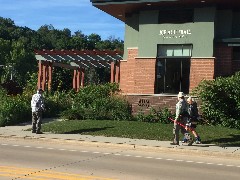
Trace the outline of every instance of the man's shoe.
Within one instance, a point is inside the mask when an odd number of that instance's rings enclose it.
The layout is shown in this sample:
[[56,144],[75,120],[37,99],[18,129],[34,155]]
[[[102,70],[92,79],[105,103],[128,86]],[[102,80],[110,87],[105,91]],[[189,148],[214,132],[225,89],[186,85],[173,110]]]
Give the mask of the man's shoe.
[[197,140],[194,142],[197,144],[201,144],[201,141]]
[[43,134],[43,133],[39,131],[37,132],[35,133],[37,134]]
[[182,141],[182,143],[187,143],[188,141],[185,137]]
[[32,133],[36,133],[36,131],[34,130],[32,130]]
[[196,138],[195,143],[197,144],[201,144],[201,140],[199,136],[197,137]]
[[174,142],[170,143],[170,145],[179,145],[179,143],[175,143]]

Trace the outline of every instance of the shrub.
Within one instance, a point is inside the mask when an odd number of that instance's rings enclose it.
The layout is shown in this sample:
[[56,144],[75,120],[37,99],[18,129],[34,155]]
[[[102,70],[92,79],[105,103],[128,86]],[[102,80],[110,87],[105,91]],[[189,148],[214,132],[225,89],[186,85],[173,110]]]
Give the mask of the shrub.
[[146,122],[156,122],[163,123],[167,124],[171,122],[168,118],[171,118],[175,116],[171,113],[171,111],[167,110],[169,109],[165,107],[165,108],[162,109],[158,108],[157,110],[153,108],[151,108],[149,113],[145,114],[142,110],[139,111],[135,117],[136,120]]
[[229,77],[220,77],[215,80],[210,81],[206,81],[206,80],[201,82],[198,87],[193,90],[193,94],[198,95],[202,102],[201,107],[202,114],[204,119],[207,119],[208,123],[214,125],[221,125],[226,127],[235,128],[240,128],[240,95],[239,97],[240,91],[240,71],[234,75]]
[[5,91],[1,90],[0,91],[0,97],[1,95],[0,104],[0,126],[12,125],[18,123],[25,122],[31,120],[31,110],[29,104],[29,100],[27,97],[18,95],[19,96],[7,96]]
[[118,86],[117,84],[113,84],[107,83],[109,84],[101,85],[90,85],[83,88],[81,88],[79,92],[75,94],[72,100],[72,107],[66,111],[62,113],[62,117],[67,118],[67,117],[72,118],[69,114],[71,112],[75,113],[74,114],[74,118],[78,117],[78,118],[85,119],[104,120],[102,119],[108,120],[106,119],[117,120],[130,120],[131,118],[131,109],[128,103],[124,98],[124,97],[117,94],[118,92]]

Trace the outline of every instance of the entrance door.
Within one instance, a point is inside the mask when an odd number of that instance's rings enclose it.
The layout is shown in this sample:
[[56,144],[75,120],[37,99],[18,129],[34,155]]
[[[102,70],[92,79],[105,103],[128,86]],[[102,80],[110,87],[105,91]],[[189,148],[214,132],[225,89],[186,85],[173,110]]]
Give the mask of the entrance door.
[[176,58],[159,58],[158,60],[157,58],[156,69],[156,89],[155,93],[168,93],[175,94],[181,91],[185,93],[189,93],[189,85],[190,65],[190,59]]

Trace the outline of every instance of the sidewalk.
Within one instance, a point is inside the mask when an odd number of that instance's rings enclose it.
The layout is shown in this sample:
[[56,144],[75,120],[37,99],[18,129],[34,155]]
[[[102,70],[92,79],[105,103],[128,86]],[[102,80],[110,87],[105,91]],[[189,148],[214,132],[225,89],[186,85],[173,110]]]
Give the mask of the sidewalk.
[[[108,147],[112,146],[130,149],[132,149],[159,152],[163,151],[168,152],[172,151],[173,152],[177,152],[207,155],[216,156],[225,156],[229,157],[240,158],[240,147],[220,147],[216,145],[212,144],[194,144],[191,146],[183,145],[181,142],[179,146],[170,145],[170,141],[162,141],[139,139],[121,138],[115,137],[93,136],[88,135],[72,134],[52,134],[47,132],[43,134],[39,134],[31,133],[31,131],[25,131],[31,127],[31,123],[26,123],[16,126],[12,126],[0,127],[0,138],[13,138],[17,139],[19,138],[26,139],[30,139],[62,142],[77,143],[81,145],[85,145],[101,147]],[[49,123],[46,120],[42,123]]]

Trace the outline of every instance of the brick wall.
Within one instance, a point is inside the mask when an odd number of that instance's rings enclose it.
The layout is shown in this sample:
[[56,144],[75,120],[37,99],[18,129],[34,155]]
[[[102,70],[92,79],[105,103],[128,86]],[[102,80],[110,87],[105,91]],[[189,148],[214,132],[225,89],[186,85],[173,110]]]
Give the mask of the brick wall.
[[[159,95],[127,95],[126,98],[128,102],[132,105],[132,114],[135,115],[139,112],[143,111],[146,115],[147,114],[149,113],[151,108],[158,110],[158,108],[162,109],[164,108],[168,108],[172,113],[176,113],[175,112],[176,103],[178,102],[177,95],[173,96],[167,95],[169,96]],[[199,108],[200,106],[201,102],[196,98],[195,99],[198,105]],[[188,98],[186,95],[186,99]],[[200,109],[199,110],[199,112],[201,112]]]
[[220,44],[216,44],[214,50],[214,55],[216,59],[215,66],[216,69],[215,74],[216,75],[215,77],[221,76],[225,76],[232,75],[233,71],[232,66],[233,68],[232,59],[232,47],[226,46],[228,45]]
[[192,58],[191,60],[190,77],[190,91],[195,87],[203,80],[213,80],[214,78],[214,58]]
[[154,90],[155,72],[155,68],[156,58],[137,58],[138,56],[138,51],[137,47],[132,49],[128,49],[128,59],[120,62],[120,88],[123,93],[128,93],[149,94],[154,94]]
[[232,63],[232,69],[233,73],[238,72],[236,71],[240,71],[240,60],[234,60]]

